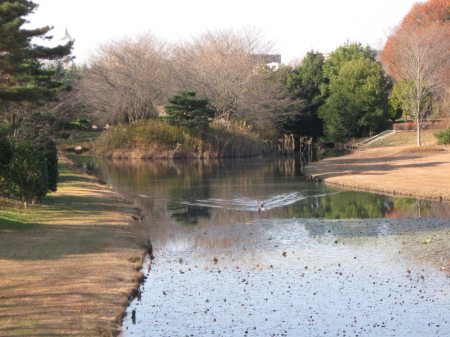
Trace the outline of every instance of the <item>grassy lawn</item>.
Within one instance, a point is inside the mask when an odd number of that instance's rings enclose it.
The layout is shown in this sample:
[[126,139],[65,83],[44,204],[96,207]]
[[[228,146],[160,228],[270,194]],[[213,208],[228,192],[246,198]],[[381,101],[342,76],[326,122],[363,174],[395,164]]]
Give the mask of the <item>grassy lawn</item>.
[[[362,148],[369,148],[389,146],[415,146],[417,142],[416,137],[416,132],[406,131],[408,132],[396,132],[387,136],[374,141],[370,143]],[[422,145],[427,146],[436,145],[437,141],[436,137],[434,135],[435,131],[422,131],[421,136]]]
[[121,316],[139,282],[139,269],[144,252],[143,247],[139,247],[129,222],[132,206],[104,186],[96,184],[92,179],[61,164],[58,191],[47,196],[44,201],[25,210],[12,200],[0,199],[0,336],[111,336],[116,333],[121,321]]
[[81,146],[89,148],[96,139],[101,135],[101,131],[73,131],[71,135],[68,139],[58,141],[58,147],[64,149],[71,147],[77,146]]
[[336,185],[392,195],[424,198],[450,202],[450,180],[446,179],[450,173],[450,145],[437,145],[437,140],[434,135],[435,131],[422,131],[422,147],[416,146],[416,132],[402,132],[394,133],[360,147],[355,151],[345,156],[331,158],[309,165],[306,170],[312,177]]

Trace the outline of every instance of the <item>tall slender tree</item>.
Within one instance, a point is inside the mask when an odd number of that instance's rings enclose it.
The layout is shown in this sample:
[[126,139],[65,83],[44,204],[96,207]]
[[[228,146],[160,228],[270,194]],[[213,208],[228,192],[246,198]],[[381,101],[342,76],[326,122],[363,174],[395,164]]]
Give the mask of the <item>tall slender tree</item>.
[[401,108],[409,113],[416,123],[417,145],[421,146],[421,123],[431,111],[431,104],[435,98],[448,92],[450,81],[450,0],[430,0],[423,3],[416,4],[389,37],[381,54],[381,59],[387,71],[397,82],[397,98],[401,104]]

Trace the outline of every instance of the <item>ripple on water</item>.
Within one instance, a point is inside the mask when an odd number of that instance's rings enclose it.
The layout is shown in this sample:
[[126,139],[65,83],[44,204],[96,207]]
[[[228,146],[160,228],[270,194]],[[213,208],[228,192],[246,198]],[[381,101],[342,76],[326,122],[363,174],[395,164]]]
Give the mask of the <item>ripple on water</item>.
[[[227,249],[200,249],[161,251],[153,262],[145,283],[141,300],[132,302],[128,312],[135,310],[136,318],[134,323],[129,313],[123,322],[124,336],[335,336],[450,336],[450,278],[442,267],[449,264],[450,221],[441,219],[363,220],[335,221],[312,219],[269,220],[231,226],[218,226],[201,233],[192,231],[190,235],[210,235],[215,237],[235,235],[238,239]],[[436,251],[443,251],[442,255],[436,255]]]

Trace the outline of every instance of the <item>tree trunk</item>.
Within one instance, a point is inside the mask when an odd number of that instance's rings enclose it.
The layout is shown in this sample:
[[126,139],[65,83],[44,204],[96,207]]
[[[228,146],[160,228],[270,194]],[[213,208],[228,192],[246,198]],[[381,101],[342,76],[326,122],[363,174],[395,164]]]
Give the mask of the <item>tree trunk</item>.
[[419,146],[420,148],[421,144],[421,134],[420,123],[419,119],[417,119],[416,124],[416,130],[417,146]]

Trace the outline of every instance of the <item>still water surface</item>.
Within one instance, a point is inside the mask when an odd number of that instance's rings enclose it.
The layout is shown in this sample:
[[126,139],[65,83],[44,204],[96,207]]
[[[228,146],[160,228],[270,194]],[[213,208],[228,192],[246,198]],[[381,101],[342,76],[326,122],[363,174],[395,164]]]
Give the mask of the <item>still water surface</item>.
[[155,259],[143,269],[147,278],[140,297],[131,304],[123,323],[123,336],[425,336],[450,336],[450,279],[448,275],[450,260],[450,209],[448,204],[408,198],[399,198],[346,190],[304,180],[299,167],[293,160],[240,159],[191,162],[157,161],[97,161],[95,165],[101,177],[113,188],[132,201],[144,217],[142,221],[132,221],[133,228],[143,242],[149,237],[153,246]]

